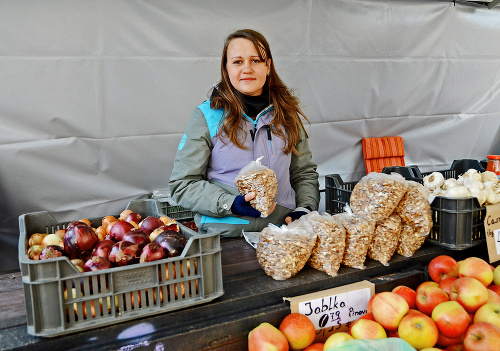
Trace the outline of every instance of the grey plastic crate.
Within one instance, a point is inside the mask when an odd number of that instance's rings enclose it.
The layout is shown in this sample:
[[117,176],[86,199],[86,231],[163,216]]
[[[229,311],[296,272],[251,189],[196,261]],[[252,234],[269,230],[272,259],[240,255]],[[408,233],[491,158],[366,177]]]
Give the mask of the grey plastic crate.
[[[184,308],[208,302],[223,295],[220,234],[199,235],[194,231],[180,224],[181,232],[187,242],[181,256],[147,263],[142,263],[92,272],[80,273],[66,257],[40,261],[30,260],[27,254],[27,242],[31,233],[52,233],[67,226],[69,222],[59,223],[47,212],[43,211],[21,215],[19,219],[20,234],[19,245],[19,260],[24,288],[27,316],[27,328],[30,335],[49,337],[66,334]],[[127,208],[139,213],[143,216],[160,216],[159,203],[154,200],[138,200],[130,202]],[[97,227],[102,218],[89,219]]]

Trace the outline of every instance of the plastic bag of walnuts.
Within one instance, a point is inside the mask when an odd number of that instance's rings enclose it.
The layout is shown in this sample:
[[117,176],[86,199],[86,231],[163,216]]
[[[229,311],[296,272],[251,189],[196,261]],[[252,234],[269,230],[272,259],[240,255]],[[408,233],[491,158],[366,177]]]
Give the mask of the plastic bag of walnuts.
[[269,215],[271,210],[274,206],[278,190],[278,184],[276,174],[273,170],[261,164],[260,160],[264,157],[262,156],[255,161],[251,162],[241,169],[236,177],[234,182],[240,194],[244,195],[250,192],[255,192],[255,198],[250,201],[250,204],[257,210],[261,212],[261,217],[265,218]]
[[308,232],[301,225],[295,225],[290,228],[285,225],[278,227],[274,224],[270,224],[259,233],[259,241],[256,248],[257,260],[267,275],[271,276],[274,280],[285,280],[293,276],[301,270],[307,262],[310,256],[317,239],[316,234]]
[[396,214],[394,213],[385,219],[380,221],[376,224],[373,238],[368,251],[368,257],[377,261],[378,261],[384,265],[388,265],[388,263],[398,247],[400,235],[402,228],[402,219]]
[[342,264],[354,268],[361,269],[365,268],[364,263],[366,259],[369,247],[373,237],[375,228],[375,223],[362,215],[357,215],[347,212],[332,216],[342,224],[346,231],[346,245],[343,257]]
[[423,185],[413,181],[407,181],[407,190],[403,197],[395,209],[395,211],[401,218],[404,224],[412,226],[416,235],[427,236],[431,231],[433,224],[431,207],[427,199],[428,195],[428,191]]
[[388,217],[394,210],[406,192],[407,188],[406,180],[401,175],[396,173],[388,174],[372,172],[362,178],[354,187],[350,199],[350,206],[353,213],[357,215],[363,215],[373,221],[377,222]]
[[408,257],[413,256],[416,251],[421,247],[425,240],[426,236],[418,235],[420,234],[415,234],[415,229],[411,225],[403,224],[397,249],[397,253],[403,256]]
[[300,218],[299,221],[303,222],[303,226],[309,231],[311,231],[317,235],[317,240],[307,264],[312,267],[326,273],[331,276],[336,276],[342,262],[346,244],[346,231],[342,224],[335,219],[328,213],[319,214],[316,210]]

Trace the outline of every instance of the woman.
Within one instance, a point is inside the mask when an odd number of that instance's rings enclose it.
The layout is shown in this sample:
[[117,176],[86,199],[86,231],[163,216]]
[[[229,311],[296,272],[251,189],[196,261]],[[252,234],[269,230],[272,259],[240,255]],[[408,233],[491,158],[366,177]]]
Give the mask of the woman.
[[[172,197],[179,205],[196,213],[195,221],[201,233],[220,232],[222,236],[240,236],[243,231],[260,231],[270,223],[278,224],[289,223],[311,210],[316,210],[319,202],[319,188],[317,166],[312,161],[306,133],[300,116],[307,120],[300,109],[298,101],[280,79],[275,70],[269,46],[263,35],[253,30],[243,29],[230,34],[225,41],[221,63],[221,80],[213,90],[210,98],[194,110],[178,148],[169,184]],[[263,155],[261,163],[275,171],[278,179],[278,191],[275,208],[266,218],[260,218],[260,212],[251,207],[249,201],[255,197],[254,193],[240,195],[234,184],[234,179],[243,167]]]

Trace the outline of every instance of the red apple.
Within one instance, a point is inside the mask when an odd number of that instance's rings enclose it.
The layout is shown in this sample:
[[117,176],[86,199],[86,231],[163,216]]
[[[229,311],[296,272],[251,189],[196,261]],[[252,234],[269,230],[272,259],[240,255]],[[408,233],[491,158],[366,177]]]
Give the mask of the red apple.
[[460,344],[456,344],[448,346],[445,350],[448,351],[466,351],[464,346],[463,343],[458,343]]
[[488,293],[488,298],[487,303],[500,303],[500,296],[495,292],[493,290],[487,289]]
[[426,348],[433,347],[437,342],[439,334],[438,329],[434,321],[428,316],[424,314],[413,313],[404,317],[403,318],[398,327],[398,333],[400,338],[408,342],[413,347],[418,350]]
[[299,313],[290,313],[283,319],[279,327],[279,329],[287,339],[289,343],[291,350],[299,350],[303,349],[312,344],[316,336],[316,331],[315,327],[313,323],[308,317],[303,314]]
[[406,300],[408,304],[410,309],[415,309],[416,307],[416,291],[406,286],[402,285],[396,287],[391,291],[401,296]]
[[451,288],[451,284],[458,278],[455,277],[446,277],[440,280],[438,287],[442,289],[449,295],[450,293]]
[[480,258],[474,257],[467,257],[460,266],[459,271],[459,277],[470,277],[474,278],[478,280],[485,286],[489,286],[493,282],[493,278],[494,274],[488,262]]
[[459,269],[458,264],[456,260],[450,256],[446,255],[440,255],[431,260],[428,266],[429,275],[434,282],[440,282],[444,278],[448,277],[452,277],[459,278]]
[[436,344],[436,346],[443,347],[447,347],[453,345],[459,344],[463,344],[465,333],[462,334],[458,337],[454,338],[450,338],[446,337],[440,333],[439,332],[438,340]]
[[500,345],[500,328],[490,323],[484,322],[477,322],[479,323],[474,323],[467,329],[464,340],[464,346],[467,351],[487,351],[498,350]]
[[494,284],[493,285],[489,285],[487,288],[493,291],[499,295],[500,297],[500,285]]
[[268,323],[262,323],[255,328],[251,330],[248,336],[248,351],[264,351],[268,350],[285,351],[289,351],[289,346],[288,341],[284,335],[277,328],[272,325]]
[[432,317],[440,333],[446,337],[451,338],[456,338],[465,333],[469,325],[469,315],[459,303],[455,301],[445,301],[436,306],[432,312]]
[[429,285],[430,286],[424,286],[417,290],[416,303],[418,310],[429,316],[431,316],[433,309],[439,304],[446,301],[449,301],[449,297],[447,293],[442,289],[438,287]]
[[370,320],[366,319],[361,319],[356,322],[352,327],[351,331],[353,338],[358,339],[376,339],[387,338],[386,332],[382,325],[381,325],[375,321]]
[[347,333],[351,334],[351,330],[353,325],[358,321],[361,319],[365,319],[374,320],[373,314],[374,313],[370,312],[368,313],[367,313],[358,318],[357,320],[350,324],[349,328],[349,332]]
[[325,349],[324,346],[326,344],[322,343],[314,343],[312,344],[303,350],[304,351],[323,351]]
[[325,342],[322,350],[327,350],[333,347],[333,346],[345,341],[348,340],[354,339],[353,336],[348,333],[344,332],[336,332],[328,337]]
[[486,303],[477,310],[474,315],[474,323],[483,322],[487,322],[495,325],[500,328],[500,303]]
[[417,287],[416,291],[418,294],[418,290],[423,288],[429,286],[439,287],[439,283],[432,281],[426,281],[422,283]]
[[451,288],[450,300],[455,301],[461,304],[468,313],[474,313],[481,306],[486,303],[488,299],[488,295],[487,288],[480,282],[476,279],[471,277],[461,277],[454,281]]
[[378,294],[376,294],[372,296],[367,303],[367,313],[368,313],[372,312],[372,305],[374,297]]
[[392,292],[381,292],[376,294],[372,304],[373,315],[376,322],[380,323],[386,330],[396,330],[401,320],[409,310],[408,304],[404,298],[397,294]]

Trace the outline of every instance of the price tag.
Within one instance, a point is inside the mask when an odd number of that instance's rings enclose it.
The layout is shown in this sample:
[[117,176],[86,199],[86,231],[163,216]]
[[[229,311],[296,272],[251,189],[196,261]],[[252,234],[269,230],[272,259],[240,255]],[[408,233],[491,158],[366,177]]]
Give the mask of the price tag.
[[486,216],[484,222],[485,231],[488,250],[489,259],[490,263],[500,260],[500,202],[499,204],[491,205],[486,206]]
[[305,315],[312,321],[316,328],[317,332],[316,342],[324,342],[328,336],[335,332],[347,330],[351,322],[356,320],[363,315],[367,313],[367,304],[369,300],[375,293],[375,285],[368,280],[346,285],[336,288],[321,291],[314,293],[291,298],[283,298],[290,301],[291,313],[299,312]]

